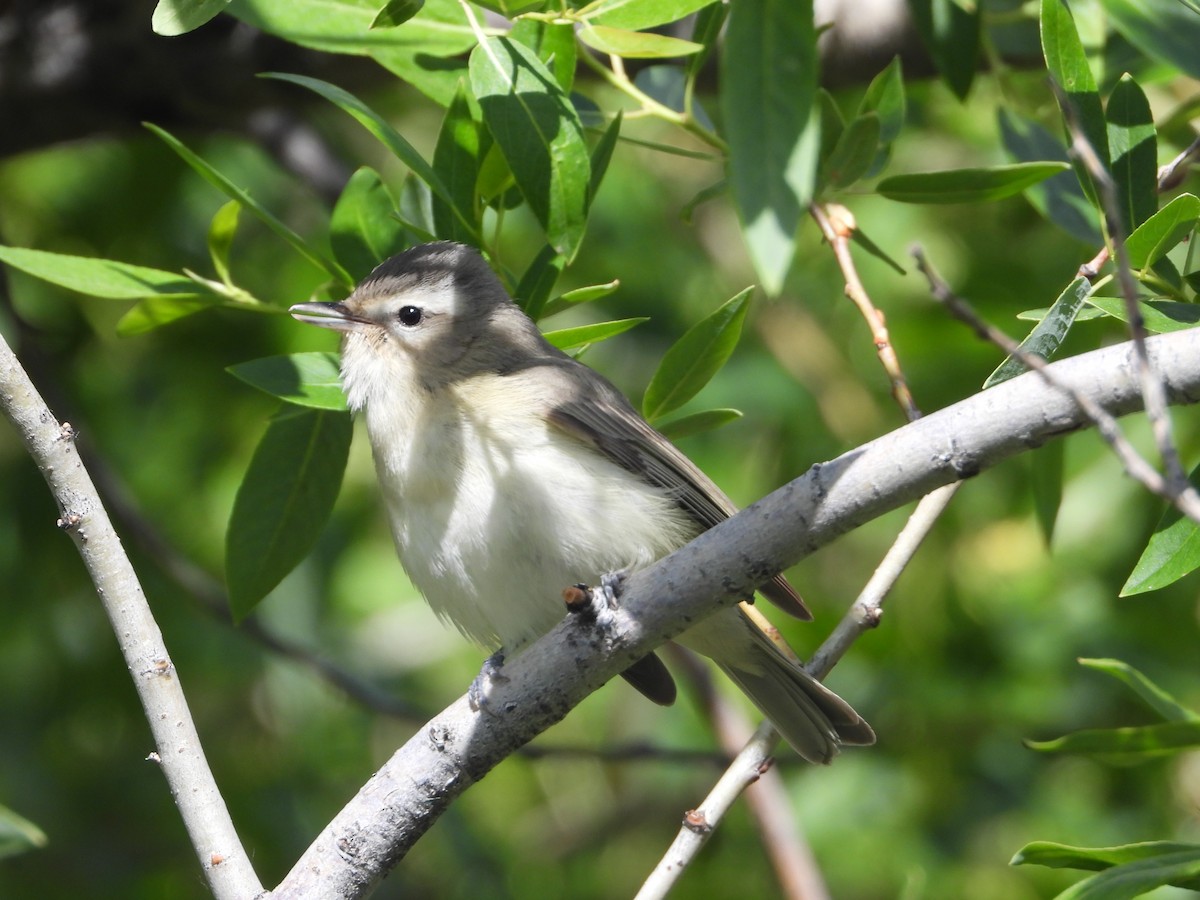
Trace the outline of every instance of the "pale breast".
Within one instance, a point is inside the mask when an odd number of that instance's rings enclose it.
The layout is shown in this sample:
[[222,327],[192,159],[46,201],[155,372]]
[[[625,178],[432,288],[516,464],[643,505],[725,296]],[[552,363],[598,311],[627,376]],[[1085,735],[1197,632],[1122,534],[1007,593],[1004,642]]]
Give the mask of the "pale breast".
[[553,627],[564,614],[561,590],[576,582],[596,584],[603,573],[645,565],[680,546],[695,533],[695,526],[682,510],[659,490],[602,456],[599,452],[548,424],[543,413],[546,404],[537,384],[491,375],[472,379],[444,392],[403,429],[405,437],[381,452],[375,434],[397,434],[397,423],[369,408],[367,420],[399,555],[408,574],[436,612],[481,644],[513,651]]

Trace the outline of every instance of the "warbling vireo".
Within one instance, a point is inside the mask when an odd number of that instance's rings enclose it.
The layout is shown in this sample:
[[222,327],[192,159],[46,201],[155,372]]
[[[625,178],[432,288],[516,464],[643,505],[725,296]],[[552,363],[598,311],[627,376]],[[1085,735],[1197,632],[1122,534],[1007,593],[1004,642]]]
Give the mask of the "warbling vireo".
[[[437,614],[483,645],[512,654],[551,629],[564,616],[563,588],[579,583],[595,585],[608,573],[642,567],[664,556],[735,512],[735,506],[694,464],[643,419],[610,382],[549,344],[474,249],[443,241],[415,247],[382,263],[341,303],[300,303],[289,310],[297,320],[343,332],[342,376],[349,407],[364,416],[398,554],[409,576]],[[803,758],[828,763],[842,744],[871,744],[875,734],[854,710],[785,655],[741,607],[726,608],[680,635],[677,641],[711,658],[745,692]],[[633,686],[661,704],[675,699],[674,682],[653,653],[624,673]],[[811,619],[800,598],[781,576],[759,591],[793,615]]]

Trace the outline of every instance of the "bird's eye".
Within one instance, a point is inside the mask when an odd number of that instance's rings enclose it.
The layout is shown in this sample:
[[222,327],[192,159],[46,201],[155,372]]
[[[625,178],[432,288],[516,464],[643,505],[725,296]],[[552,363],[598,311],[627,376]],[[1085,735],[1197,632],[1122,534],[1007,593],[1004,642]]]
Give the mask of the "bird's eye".
[[414,327],[420,323],[423,317],[423,311],[418,307],[411,305],[405,305],[399,309],[396,315],[399,322],[406,327]]

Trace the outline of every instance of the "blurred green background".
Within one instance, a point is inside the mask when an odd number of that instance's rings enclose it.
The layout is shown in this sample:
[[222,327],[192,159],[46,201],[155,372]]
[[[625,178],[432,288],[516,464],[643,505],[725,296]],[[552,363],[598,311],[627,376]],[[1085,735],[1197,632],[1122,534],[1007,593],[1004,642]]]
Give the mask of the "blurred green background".
[[[1083,845],[1199,838],[1200,756],[1191,753],[1136,767],[1038,755],[1021,744],[1078,729],[1147,723],[1148,716],[1116,682],[1078,667],[1076,657],[1120,657],[1198,707],[1196,577],[1153,595],[1116,597],[1163,507],[1128,480],[1094,433],[1067,438],[1065,496],[1052,544],[1047,548],[1029,500],[1030,458],[1016,459],[967,483],[897,586],[880,628],[862,638],[829,679],[878,731],[878,747],[847,752],[830,768],[806,767],[781,750],[780,764],[797,814],[835,898],[1031,898],[1053,896],[1077,875],[1007,865],[1014,851],[1034,838]],[[101,467],[103,490],[135,514],[117,521],[177,666],[215,774],[261,879],[273,885],[346,799],[421,722],[377,715],[213,615],[169,574],[171,558],[138,538],[146,527],[219,583],[226,523],[238,484],[274,402],[224,373],[224,366],[267,355],[335,346],[334,338],[281,316],[209,311],[139,338],[116,338],[113,325],[129,304],[79,297],[9,270],[0,324],[57,415],[77,426],[84,458]],[[113,637],[46,487],[7,425],[0,446],[0,802],[42,827],[47,847],[0,861],[0,897],[197,898],[209,895],[159,771],[143,758],[154,748]],[[464,796],[389,877],[377,897],[630,897],[719,771],[713,763],[554,756],[510,759]],[[782,298],[756,300],[735,357],[692,406],[738,406],[746,418],[681,446],[740,503],[747,503],[819,462],[903,424],[863,323],[845,297],[832,257],[811,224]],[[680,209],[715,178],[714,166],[622,143],[596,202],[584,247],[560,287],[621,279],[616,295],[547,326],[643,314],[652,320],[584,357],[636,399],[669,344],[753,277],[728,201],[703,203],[686,224]],[[364,434],[358,432],[336,512],[313,554],[260,608],[262,622],[429,714],[463,693],[484,654],[435,621],[399,570],[381,510]],[[0,242],[212,275],[203,236],[223,198],[150,134],[127,133],[26,152],[0,162]],[[1022,198],[982,207],[905,208],[866,194],[847,200],[863,229],[897,260],[918,240],[956,289],[1011,335],[1025,332],[1015,313],[1049,304],[1093,251],[1049,228]],[[944,316],[914,272],[903,277],[864,255],[860,272],[882,310],[919,407],[929,412],[974,393],[1002,355]],[[653,708],[623,683],[611,683],[538,741],[538,747],[714,749],[714,740],[687,691],[672,710]],[[964,107],[938,83],[911,84],[909,118],[891,172],[999,162],[995,84],[983,81]],[[855,597],[905,519],[902,510],[847,536],[789,573],[816,612],[816,624],[779,622],[802,654],[812,651]],[[245,138],[209,132],[185,135],[190,144],[301,233],[315,233],[327,203]],[[753,825],[739,805],[681,884],[675,897],[770,897],[778,890]],[[232,253],[235,278],[280,309],[311,296],[321,274],[246,216]],[[347,161],[398,174],[355,125],[303,97],[295,107]],[[370,98],[420,150],[430,150],[440,118],[417,93],[393,88]],[[508,220],[504,248],[518,271],[540,246],[533,224]],[[1198,458],[1195,411],[1175,415],[1186,466]],[[1068,352],[1121,338],[1116,326],[1094,321]],[[669,141],[672,134],[646,123],[626,133]],[[1129,422],[1136,443],[1149,449],[1143,422]]]

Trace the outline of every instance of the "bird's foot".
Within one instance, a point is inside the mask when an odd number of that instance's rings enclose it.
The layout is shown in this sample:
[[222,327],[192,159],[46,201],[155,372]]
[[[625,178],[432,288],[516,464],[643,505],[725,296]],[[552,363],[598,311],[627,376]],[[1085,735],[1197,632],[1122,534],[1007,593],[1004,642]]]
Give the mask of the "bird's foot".
[[467,692],[468,700],[471,710],[477,713],[488,708],[488,694],[494,685],[508,681],[508,677],[502,674],[505,657],[503,647],[486,658],[479,672],[473,680]]
[[619,606],[619,598],[628,574],[628,569],[602,575],[600,587],[593,587],[580,583],[564,590],[563,597],[569,612],[577,616],[582,620],[604,626],[611,620],[612,614]]

